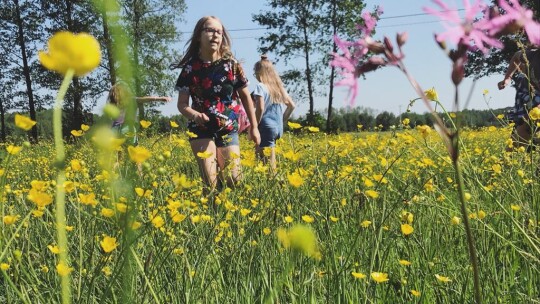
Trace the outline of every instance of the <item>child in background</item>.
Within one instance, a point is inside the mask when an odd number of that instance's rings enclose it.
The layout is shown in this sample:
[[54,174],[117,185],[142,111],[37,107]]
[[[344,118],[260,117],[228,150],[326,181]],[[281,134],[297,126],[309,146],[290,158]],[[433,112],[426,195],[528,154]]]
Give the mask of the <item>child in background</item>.
[[[276,168],[275,145],[276,140],[282,136],[284,123],[289,119],[295,107],[295,105],[285,89],[280,77],[276,71],[271,61],[267,59],[266,55],[262,55],[261,60],[256,63],[254,67],[255,76],[259,82],[256,87],[253,93],[255,103],[258,126],[261,137],[260,145],[256,148],[256,152],[259,157],[265,163],[269,163],[274,172]],[[265,147],[270,149],[270,155],[266,156],[264,151]],[[284,112],[282,105],[286,107]]]
[[126,138],[126,143],[129,145],[136,146],[138,142],[136,125],[138,120],[133,118],[134,123],[132,125],[124,124],[125,120],[127,102],[132,98],[138,103],[157,101],[167,102],[172,101],[170,97],[155,96],[133,97],[133,95],[127,84],[122,82],[118,82],[111,87],[108,95],[107,102],[114,105],[120,109],[120,114],[112,123],[112,128],[118,132],[118,134]]
[[498,83],[499,90],[504,89],[510,82],[514,73],[518,72],[514,77],[516,92],[514,110],[514,119],[515,126],[511,136],[513,146],[506,150],[511,151],[516,148],[529,145],[532,136],[529,121],[528,114],[531,109],[535,107],[540,107],[540,50],[536,47],[529,47],[525,52],[521,51],[516,52],[511,59],[503,80]]
[[[238,119],[240,111],[239,98],[242,102],[251,125],[249,129],[250,135],[255,144],[259,144],[260,138],[252,102],[247,85],[248,81],[239,62],[233,58],[230,48],[231,43],[229,35],[217,17],[207,16],[200,19],[195,26],[185,56],[172,68],[182,68],[175,87],[179,91],[178,102],[178,108],[181,114],[189,119],[188,130],[192,133],[190,137],[190,145],[198,163],[202,180],[211,190],[217,186],[218,176],[228,166],[229,172],[226,177],[228,186],[232,187],[241,179],[240,152],[238,129]],[[189,103],[190,96],[192,100],[191,107]]]

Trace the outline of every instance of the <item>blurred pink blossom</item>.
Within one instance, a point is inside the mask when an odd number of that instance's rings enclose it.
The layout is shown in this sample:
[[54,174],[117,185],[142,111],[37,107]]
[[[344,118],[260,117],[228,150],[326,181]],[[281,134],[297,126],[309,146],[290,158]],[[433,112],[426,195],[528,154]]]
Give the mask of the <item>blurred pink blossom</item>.
[[540,45],[540,23],[533,21],[533,13],[532,11],[521,6],[517,0],[499,0],[498,2],[500,7],[505,11],[505,15],[500,15],[490,20],[491,27],[489,30],[492,35],[504,30],[506,26],[516,23],[519,27],[524,29],[528,36],[530,42],[537,45]]
[[485,13],[487,8],[486,4],[481,0],[477,0],[472,4],[467,0],[463,0],[465,15],[463,21],[456,8],[450,7],[440,0],[432,0],[441,8],[441,12],[433,8],[425,7],[423,10],[428,13],[439,17],[447,31],[436,35],[437,42],[443,42],[448,41],[457,45],[460,44],[466,45],[468,49],[473,50],[477,49],[485,53],[489,52],[488,46],[500,48],[503,46],[499,40],[489,35],[487,31],[491,25],[486,16],[475,23],[475,20],[480,13]]
[[357,79],[359,70],[358,69],[360,62],[367,54],[369,50],[368,46],[372,40],[370,36],[376,26],[378,18],[382,12],[382,10],[379,6],[373,13],[369,12],[362,12],[363,25],[356,25],[360,33],[360,37],[358,40],[351,42],[340,39],[337,35],[333,38],[342,55],[338,53],[333,53],[333,58],[330,63],[333,66],[340,69],[338,72],[341,76],[343,78],[335,83],[336,86],[345,86],[349,88],[350,105],[353,104],[358,92],[358,84]]

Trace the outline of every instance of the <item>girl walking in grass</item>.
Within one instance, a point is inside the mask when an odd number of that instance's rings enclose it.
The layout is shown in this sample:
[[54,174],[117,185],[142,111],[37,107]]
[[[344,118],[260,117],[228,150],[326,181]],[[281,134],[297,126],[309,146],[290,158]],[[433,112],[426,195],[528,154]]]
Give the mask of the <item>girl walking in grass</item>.
[[[176,83],[176,89],[179,93],[178,100],[178,108],[181,114],[189,119],[188,128],[190,132],[190,144],[199,166],[201,176],[205,184],[212,189],[218,184],[218,174],[228,168],[226,179],[228,185],[233,186],[241,179],[240,162],[239,156],[240,152],[238,132],[238,120],[241,109],[240,100],[245,108],[249,120],[251,124],[250,135],[255,144],[259,144],[260,138],[252,102],[248,88],[248,81],[241,66],[238,61],[234,59],[230,50],[231,42],[229,35],[217,17],[207,16],[200,19],[195,26],[185,55],[180,61],[171,67],[183,68]],[[192,100],[191,106],[189,102],[190,96]]]
[[[275,145],[277,140],[282,136],[284,123],[288,120],[294,109],[295,105],[285,89],[280,77],[276,71],[272,63],[266,55],[262,55],[261,60],[256,63],[254,67],[254,72],[255,76],[259,82],[256,87],[253,93],[255,104],[258,126],[261,137],[260,145],[256,148],[256,152],[259,157],[265,163],[269,163],[274,172],[276,168]],[[269,149],[269,151],[265,153],[265,149]],[[285,104],[285,111],[282,109]]]

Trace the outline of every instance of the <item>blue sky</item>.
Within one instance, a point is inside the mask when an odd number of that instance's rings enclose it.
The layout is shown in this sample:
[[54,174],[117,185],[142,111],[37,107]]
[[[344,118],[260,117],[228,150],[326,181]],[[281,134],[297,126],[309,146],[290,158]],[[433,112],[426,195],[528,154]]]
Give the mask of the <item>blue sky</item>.
[[[376,5],[381,5],[385,11],[378,25],[376,39],[382,39],[384,35],[394,40],[397,32],[407,31],[410,37],[404,47],[405,57],[405,64],[424,90],[435,87],[444,106],[449,110],[453,110],[454,89],[450,79],[451,63],[434,41],[434,34],[442,31],[443,28],[436,17],[423,14],[422,7],[428,6],[437,7],[430,0],[383,0],[379,1],[367,0],[367,8],[371,9]],[[232,49],[236,57],[244,63],[244,67],[249,77],[253,64],[260,58],[257,50],[258,40],[265,32],[258,24],[252,21],[252,15],[268,10],[265,0],[186,0],[187,11],[184,17],[186,21],[180,25],[182,32],[191,33],[197,20],[206,15],[218,16],[230,32],[232,39]],[[405,77],[397,68],[388,67],[366,75],[366,79],[359,79],[359,92],[354,105],[368,107],[380,112],[386,110],[398,114],[405,111],[410,100],[417,96]],[[514,90],[510,87],[502,91],[497,90],[497,82],[502,79],[503,74],[477,80],[468,109],[500,108],[514,105]],[[335,107],[344,107],[348,105],[347,93],[344,88],[337,88],[337,95],[334,103]],[[177,114],[176,103],[177,96],[174,92],[173,103],[159,107],[165,116]],[[461,108],[472,86],[472,80],[467,79],[460,86]],[[309,107],[307,103],[301,103],[295,111],[294,116],[304,115]],[[327,98],[316,98],[315,109],[323,110],[327,103]],[[420,113],[427,111],[425,106],[419,101],[411,110]],[[462,1],[445,0],[453,7],[462,8]],[[489,91],[489,106],[485,101],[482,93],[485,88]],[[257,82],[252,76],[250,88]],[[278,64],[277,68],[282,71],[287,68]],[[182,49],[186,41],[181,41],[178,45]],[[191,34],[184,34],[182,39],[188,39]],[[272,60],[272,53],[268,55]]]

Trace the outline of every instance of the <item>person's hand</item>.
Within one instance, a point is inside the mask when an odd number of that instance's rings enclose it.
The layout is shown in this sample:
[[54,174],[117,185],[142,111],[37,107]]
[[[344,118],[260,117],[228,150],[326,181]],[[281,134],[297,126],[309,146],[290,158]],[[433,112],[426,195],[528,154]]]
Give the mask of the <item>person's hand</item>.
[[260,139],[260,134],[258,128],[253,128],[251,125],[250,129],[249,136],[252,141],[258,146],[260,145],[261,137]]
[[198,125],[201,126],[205,124],[205,123],[209,121],[209,117],[204,113],[198,112],[197,113],[193,115],[192,120],[194,122]]
[[501,90],[505,88],[508,84],[510,81],[510,79],[506,78],[508,79],[504,79],[504,80],[499,82],[498,85],[499,90]]
[[173,101],[172,100],[172,98],[170,97],[162,97],[162,101],[167,102]]

